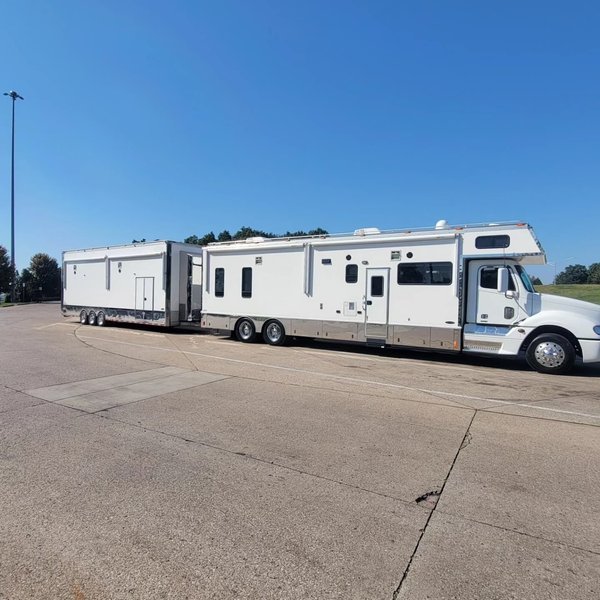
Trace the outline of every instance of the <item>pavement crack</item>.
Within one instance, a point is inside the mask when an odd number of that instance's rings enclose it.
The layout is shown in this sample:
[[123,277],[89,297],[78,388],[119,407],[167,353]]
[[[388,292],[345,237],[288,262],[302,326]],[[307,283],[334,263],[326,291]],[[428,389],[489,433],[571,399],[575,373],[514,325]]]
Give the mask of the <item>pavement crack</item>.
[[216,445],[189,438],[138,424],[133,423],[112,417],[101,411],[93,413],[87,413],[88,415],[102,418],[128,426],[165,436],[170,438],[204,447],[245,459],[272,466],[305,476],[317,479],[358,491],[374,495],[402,503],[407,506],[414,506],[414,501],[409,501],[395,496],[359,486],[294,467],[280,463],[274,460],[264,459],[242,451],[233,450]]
[[471,439],[471,435],[470,431],[473,423],[478,411],[475,410],[471,418],[459,447],[450,466],[442,485],[439,491],[432,491],[424,494],[415,500],[417,504],[427,507],[431,509],[424,526],[421,530],[413,551],[407,563],[399,583],[393,593],[392,600],[397,600],[403,585],[407,577],[414,559],[433,515],[437,507],[439,499],[442,494],[459,456],[463,448],[467,446]]

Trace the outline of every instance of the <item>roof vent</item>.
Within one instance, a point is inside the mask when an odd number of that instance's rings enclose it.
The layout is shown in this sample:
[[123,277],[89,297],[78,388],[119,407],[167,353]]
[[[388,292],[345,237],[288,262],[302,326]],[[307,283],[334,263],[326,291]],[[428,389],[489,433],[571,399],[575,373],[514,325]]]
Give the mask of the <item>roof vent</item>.
[[354,233],[355,236],[362,236],[380,234],[381,232],[378,228],[370,227],[368,228],[364,228],[355,230]]
[[448,228],[448,222],[445,220],[444,219],[437,221],[437,223],[435,225],[435,229],[437,230],[444,229]]
[[264,242],[265,240],[265,238],[261,236],[258,236],[254,237],[250,237],[245,239],[245,242],[248,243],[257,243]]

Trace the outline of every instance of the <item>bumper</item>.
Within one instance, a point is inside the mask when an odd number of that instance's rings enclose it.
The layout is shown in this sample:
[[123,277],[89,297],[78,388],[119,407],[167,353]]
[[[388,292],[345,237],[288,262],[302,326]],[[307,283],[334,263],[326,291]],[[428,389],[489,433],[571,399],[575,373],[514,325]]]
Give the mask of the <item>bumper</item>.
[[578,340],[582,350],[583,360],[584,363],[600,363],[600,340]]

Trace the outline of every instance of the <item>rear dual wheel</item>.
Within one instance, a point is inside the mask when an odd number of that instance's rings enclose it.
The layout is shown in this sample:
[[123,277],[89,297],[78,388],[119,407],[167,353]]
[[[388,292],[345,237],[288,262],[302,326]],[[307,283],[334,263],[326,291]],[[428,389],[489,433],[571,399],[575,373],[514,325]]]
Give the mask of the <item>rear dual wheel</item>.
[[235,331],[236,338],[240,341],[246,343],[250,343],[255,341],[256,337],[256,330],[253,322],[249,319],[243,318],[236,324]]
[[263,328],[262,334],[265,342],[271,345],[279,346],[284,344],[286,340],[286,336],[284,327],[280,322],[275,320],[272,320],[267,322]]

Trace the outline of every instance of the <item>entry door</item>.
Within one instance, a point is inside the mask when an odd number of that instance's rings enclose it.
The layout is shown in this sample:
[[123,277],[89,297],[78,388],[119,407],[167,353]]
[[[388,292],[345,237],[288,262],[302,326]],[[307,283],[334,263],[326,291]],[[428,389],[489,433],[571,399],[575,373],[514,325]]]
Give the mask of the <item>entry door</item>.
[[517,321],[525,316],[518,297],[514,279],[516,275],[509,266],[509,289],[514,295],[497,292],[498,269],[504,264],[485,261],[470,261],[469,266],[469,288],[467,318],[468,323],[496,325],[510,325]]
[[154,305],[154,277],[138,277],[136,280],[136,300],[135,307],[136,311],[153,311]]
[[184,317],[195,322],[200,320],[200,315],[202,296],[202,266],[200,257],[196,257],[188,255],[188,274],[187,297],[187,315]]
[[367,338],[378,338],[383,339],[387,338],[389,295],[389,268],[370,268],[366,270],[366,282],[365,305],[364,309],[365,315],[365,334]]

